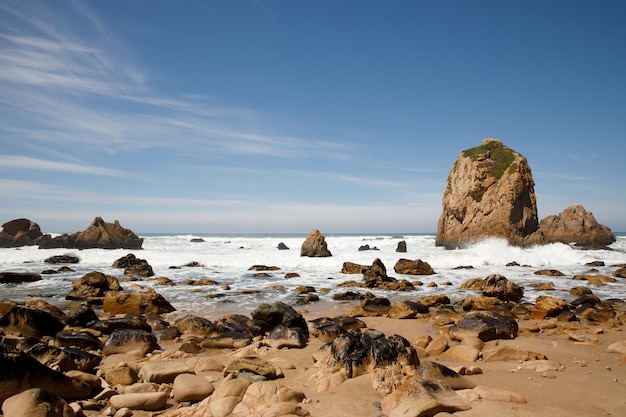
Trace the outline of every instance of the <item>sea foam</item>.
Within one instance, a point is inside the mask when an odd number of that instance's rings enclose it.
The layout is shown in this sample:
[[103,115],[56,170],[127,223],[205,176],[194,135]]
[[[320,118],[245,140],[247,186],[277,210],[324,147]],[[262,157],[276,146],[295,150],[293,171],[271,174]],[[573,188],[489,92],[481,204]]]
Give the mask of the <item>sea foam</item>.
[[[22,248],[0,249],[0,271],[29,272],[39,273],[46,269],[55,269],[59,266],[46,264],[45,259],[53,255],[72,254],[80,257],[80,263],[69,265],[75,272],[42,276],[41,282],[19,284],[0,284],[0,299],[22,301],[32,296],[42,297],[55,304],[68,305],[64,298],[71,288],[72,281],[91,271],[96,270],[123,279],[123,271],[112,267],[114,261],[131,252],[148,261],[157,276],[164,276],[175,282],[176,286],[160,286],[152,279],[142,279],[131,284],[154,288],[171,302],[181,314],[187,312],[209,315],[215,312],[226,311],[247,313],[261,302],[283,301],[294,305],[298,299],[294,291],[297,286],[306,285],[316,287],[321,300],[331,300],[333,295],[347,290],[337,285],[348,280],[360,280],[361,276],[340,274],[343,263],[347,261],[370,266],[377,257],[385,264],[388,276],[426,284],[409,293],[373,291],[377,295],[389,297],[392,301],[403,299],[414,300],[428,294],[445,293],[454,301],[474,293],[459,288],[462,283],[471,278],[482,278],[494,273],[503,275],[525,287],[525,299],[532,302],[542,294],[568,299],[570,287],[587,284],[582,281],[572,281],[572,276],[590,271],[587,262],[604,260],[605,266],[596,268],[598,273],[611,275],[618,264],[626,264],[626,236],[620,236],[609,250],[584,251],[564,244],[554,244],[525,248],[511,246],[503,239],[486,239],[462,249],[450,250],[435,246],[435,236],[428,234],[399,235],[395,234],[327,235],[326,242],[333,256],[325,258],[300,257],[300,247],[306,235],[182,235],[144,235],[143,251],[91,249],[82,250]],[[429,263],[437,274],[427,276],[407,276],[394,273],[394,265],[400,258],[420,259]],[[617,278],[617,282],[591,289],[602,299],[611,298],[626,299],[626,279]],[[258,278],[250,268],[254,265],[277,266],[280,270],[268,272],[270,277]],[[194,286],[181,284],[186,280],[196,280],[206,277],[221,284],[216,286]],[[528,284],[551,281],[557,291],[535,291]],[[566,275],[562,277],[539,276],[533,273],[540,269],[556,269]],[[406,241],[407,253],[395,252],[400,240]],[[291,272],[299,274],[299,278],[285,279],[285,274]],[[290,250],[278,250],[277,245],[282,241]],[[378,250],[358,251],[363,244]],[[201,265],[196,267],[183,266],[191,262]],[[202,238],[203,242],[191,242],[195,238]],[[506,266],[514,261],[520,266]],[[227,285],[230,289],[224,290],[221,285]],[[122,283],[128,288],[131,283]],[[320,292],[325,287],[329,292]]]

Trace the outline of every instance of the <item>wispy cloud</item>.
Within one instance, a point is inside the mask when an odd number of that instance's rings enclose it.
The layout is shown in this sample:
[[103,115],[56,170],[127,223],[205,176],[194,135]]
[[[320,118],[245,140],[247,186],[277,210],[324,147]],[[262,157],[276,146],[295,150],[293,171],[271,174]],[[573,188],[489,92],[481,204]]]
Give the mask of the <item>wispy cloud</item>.
[[369,178],[357,177],[345,175],[337,175],[337,179],[341,181],[346,182],[353,183],[369,187],[378,188],[399,188],[406,187],[405,183],[401,181],[396,181],[375,179]]
[[79,174],[99,175],[106,176],[121,176],[126,175],[121,171],[108,168],[73,163],[59,162],[21,156],[13,155],[6,155],[0,154],[0,170],[8,168],[63,172]]
[[338,141],[294,136],[265,128],[270,122],[259,120],[263,117],[253,110],[220,105],[202,96],[174,96],[161,92],[149,83],[150,76],[140,69],[140,64],[132,61],[121,42],[114,37],[103,22],[81,2],[68,2],[59,7],[55,4],[10,1],[0,5],[5,18],[0,20],[0,102],[0,130],[7,137],[18,137],[23,140],[64,146],[80,144],[80,151],[104,151],[112,153],[157,148],[172,150],[191,148],[202,151],[289,157],[317,156],[327,158],[346,158],[350,155],[349,146]]

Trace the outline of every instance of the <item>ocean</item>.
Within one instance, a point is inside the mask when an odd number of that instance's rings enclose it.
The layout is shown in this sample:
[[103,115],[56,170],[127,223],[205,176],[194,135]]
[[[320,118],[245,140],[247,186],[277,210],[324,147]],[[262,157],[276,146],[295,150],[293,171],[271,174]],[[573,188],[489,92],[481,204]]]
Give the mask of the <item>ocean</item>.
[[[0,249],[0,271],[40,273],[48,269],[58,269],[61,265],[51,265],[44,262],[49,256],[67,254],[78,256],[80,263],[67,265],[75,272],[45,275],[36,283],[0,284],[0,300],[24,301],[30,297],[38,297],[66,309],[77,302],[65,301],[65,296],[72,288],[72,282],[87,273],[96,270],[120,279],[124,277],[123,270],[111,267],[114,261],[130,253],[149,262],[156,276],[122,284],[124,289],[135,290],[152,287],[175,307],[178,315],[194,314],[213,319],[227,313],[250,314],[260,303],[279,301],[296,306],[299,299],[294,288],[305,285],[315,287],[321,302],[332,301],[332,295],[350,290],[364,292],[364,288],[338,288],[340,283],[350,280],[361,280],[361,275],[346,275],[339,272],[346,261],[369,265],[378,257],[386,266],[388,276],[411,281],[421,281],[424,285],[411,292],[395,292],[372,290],[375,295],[388,297],[392,301],[417,299],[427,295],[444,293],[454,302],[477,293],[459,288],[461,284],[471,278],[483,278],[496,272],[525,287],[524,301],[534,302],[538,296],[545,295],[571,300],[568,290],[573,287],[586,285],[586,281],[574,281],[572,276],[588,272],[591,268],[585,264],[594,261],[603,261],[606,266],[594,267],[598,273],[611,276],[617,265],[626,264],[626,234],[620,234],[609,250],[583,250],[564,244],[553,244],[528,248],[514,247],[499,239],[487,239],[463,249],[449,250],[435,246],[435,234],[325,234],[328,248],[332,253],[332,257],[320,258],[300,257],[300,248],[307,234],[198,234],[140,234],[144,239],[143,250],[103,250],[39,249],[35,246],[5,249]],[[394,264],[401,258],[426,261],[434,270],[436,275],[408,276],[394,273]],[[601,299],[626,299],[626,278],[616,278],[616,282],[591,289]],[[277,266],[279,270],[265,272],[270,276],[260,278],[255,276],[258,272],[249,270],[254,265]],[[528,284],[552,282],[555,291],[536,291]],[[539,269],[555,269],[566,275],[562,277],[534,275]],[[218,285],[184,285],[185,280],[206,279],[216,281]],[[166,277],[177,284],[172,286],[159,285],[154,277]],[[407,253],[395,252],[400,240],[406,241]],[[363,244],[378,250],[358,251]],[[285,279],[286,273],[297,273],[300,277]],[[315,309],[315,302],[299,308]],[[277,245],[282,242],[289,250],[279,250]],[[506,266],[514,261],[521,266]],[[200,266],[183,266],[193,262]]]

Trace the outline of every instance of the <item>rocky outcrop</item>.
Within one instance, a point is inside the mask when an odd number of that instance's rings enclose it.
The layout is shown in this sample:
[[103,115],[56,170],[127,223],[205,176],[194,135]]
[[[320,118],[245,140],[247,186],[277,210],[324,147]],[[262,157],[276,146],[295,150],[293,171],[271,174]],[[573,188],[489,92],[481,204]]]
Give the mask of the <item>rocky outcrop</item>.
[[328,257],[333,256],[328,248],[325,240],[325,236],[321,234],[319,230],[314,229],[310,231],[302,245],[301,248],[300,256],[315,257]]
[[28,245],[35,245],[37,240],[43,235],[38,224],[27,219],[22,218],[20,219],[16,219],[3,224],[0,233],[0,247],[6,248],[23,246]]
[[485,138],[482,145],[463,151],[454,164],[449,174],[442,201],[443,209],[438,224],[436,245],[451,249],[461,247],[484,238],[493,237],[507,239],[511,245],[525,246],[558,242],[591,248],[601,248],[614,243],[616,239],[609,228],[597,222],[592,213],[588,212],[580,205],[568,207],[561,214],[549,216],[538,222],[533,176],[526,158],[504,145],[496,139]]
[[560,214],[548,216],[540,221],[539,230],[528,238],[528,243],[534,244],[560,242],[568,244],[574,243],[578,246],[597,248],[605,246],[615,242],[616,238],[609,228],[597,222],[595,218],[591,212],[587,212],[582,205],[574,205],[563,210]]
[[113,223],[107,223],[100,217],[96,217],[89,226],[88,228],[83,231],[72,234],[63,234],[53,238],[51,235],[43,235],[38,240],[39,248],[43,249],[56,248],[85,249],[91,248],[112,249],[141,249],[143,243],[143,239],[138,237],[134,232],[121,226],[118,220]]
[[485,237],[495,237],[504,238],[515,244],[523,243],[525,237],[536,231],[539,224],[537,215],[536,198],[534,191],[534,182],[530,167],[525,157],[492,138],[486,138],[480,146],[463,151],[454,164],[449,174],[446,188],[443,197],[443,210],[438,223],[436,245],[451,248],[461,247],[467,244]]

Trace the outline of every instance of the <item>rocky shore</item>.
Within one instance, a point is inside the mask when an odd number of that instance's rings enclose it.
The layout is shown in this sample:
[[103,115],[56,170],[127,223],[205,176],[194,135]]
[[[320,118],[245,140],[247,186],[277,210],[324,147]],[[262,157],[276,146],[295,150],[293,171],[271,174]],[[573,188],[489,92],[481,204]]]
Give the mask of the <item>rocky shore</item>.
[[[366,295],[357,299],[292,306],[281,303],[261,304],[249,315],[230,314],[219,317],[180,314],[155,291],[123,291],[116,279],[95,271],[76,281],[68,297],[76,303],[65,312],[41,299],[31,299],[22,304],[6,301],[0,303],[0,400],[4,417],[31,416],[197,417],[228,416],[374,416],[378,417],[441,416],[621,416],[626,409],[626,336],[623,332],[626,310],[624,300],[600,300],[585,286],[572,286],[577,298],[570,302],[554,297],[542,297],[533,304],[521,301],[525,289],[498,274],[470,280],[463,285],[476,294],[453,304],[444,294],[397,302]],[[372,266],[357,268],[363,276],[360,287],[390,284],[383,267],[375,262]],[[127,256],[118,263],[127,268],[141,264],[141,260]],[[623,265],[613,275],[623,280]],[[402,265],[425,269],[425,264]]]

